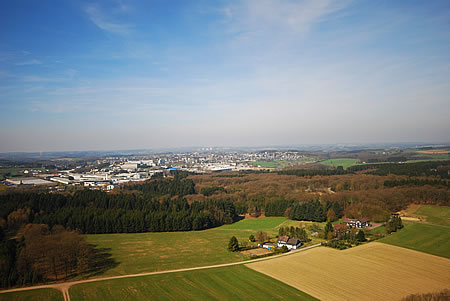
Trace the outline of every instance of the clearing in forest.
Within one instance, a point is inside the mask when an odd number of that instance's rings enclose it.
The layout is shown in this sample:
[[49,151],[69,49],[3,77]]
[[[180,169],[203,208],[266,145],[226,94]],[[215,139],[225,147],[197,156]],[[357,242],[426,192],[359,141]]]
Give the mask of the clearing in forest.
[[287,256],[265,261],[248,264],[248,267],[279,280],[321,300],[397,300],[410,294],[437,291],[450,287],[450,260],[448,259],[390,245],[374,242],[342,251],[323,247],[313,249]]

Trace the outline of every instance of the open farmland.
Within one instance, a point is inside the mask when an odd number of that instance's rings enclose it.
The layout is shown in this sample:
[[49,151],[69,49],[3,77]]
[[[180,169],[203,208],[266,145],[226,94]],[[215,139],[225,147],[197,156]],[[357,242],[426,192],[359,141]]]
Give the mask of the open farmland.
[[427,253],[448,258],[450,258],[450,228],[444,226],[423,224],[421,223],[410,223],[404,222],[405,227],[399,231],[379,240],[379,242],[394,245]]
[[378,241],[385,243],[420,251],[443,257],[450,258],[450,207],[438,206],[411,205],[401,213],[408,217],[406,218],[415,218],[418,220],[425,221],[431,224],[404,222],[405,227],[402,230],[392,234]]
[[317,298],[325,300],[397,300],[409,294],[436,291],[450,287],[450,260],[444,258],[390,245],[374,242],[343,251],[322,247],[267,261],[252,263],[246,266],[286,283]]
[[284,300],[316,300],[316,299],[296,289],[270,277],[242,266],[227,267],[183,272],[172,274],[155,275],[143,277],[112,280],[105,281],[101,283],[88,283],[73,286],[70,290],[71,300],[267,300],[271,299]]
[[296,223],[282,217],[274,217],[272,218],[250,219],[242,220],[236,223],[202,231],[178,232],[141,233],[133,234],[105,234],[87,235],[88,242],[95,245],[100,249],[107,248],[119,265],[107,271],[101,276],[110,276],[193,267],[240,261],[246,259],[242,254],[229,252],[226,247],[231,236],[236,236],[239,241],[247,241],[250,234],[255,235],[258,230],[267,232],[270,236],[275,236],[280,225]]
[[0,301],[6,300],[25,301],[55,301],[64,300],[63,296],[61,292],[55,289],[45,288],[47,289],[40,289],[25,291],[5,293],[0,295]]
[[319,164],[336,167],[338,166],[342,166],[345,170],[346,169],[349,167],[360,163],[360,161],[359,159],[347,158],[337,158],[335,159],[330,159],[322,161],[316,162]]

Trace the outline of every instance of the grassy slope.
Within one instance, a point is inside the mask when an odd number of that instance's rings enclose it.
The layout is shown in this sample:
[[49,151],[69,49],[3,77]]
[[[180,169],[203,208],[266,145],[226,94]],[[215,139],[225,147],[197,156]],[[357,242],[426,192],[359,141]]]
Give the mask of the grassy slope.
[[442,225],[446,226],[450,226],[450,207],[438,206],[421,206],[421,207],[417,209],[414,213],[418,215],[426,216],[426,221],[430,223]]
[[270,277],[252,270],[243,266],[228,267],[184,272],[177,273],[107,281],[101,283],[89,283],[75,286],[70,289],[71,300],[262,300],[279,299],[292,300],[316,300],[316,299],[296,289]]
[[360,161],[359,159],[347,158],[339,158],[335,159],[331,159],[318,162],[317,163],[321,164],[335,167],[339,166],[343,166],[344,169],[346,169],[351,166],[356,165],[360,163]]
[[44,301],[53,300],[57,301],[60,300],[64,300],[62,293],[60,291],[53,289],[39,289],[35,290],[18,292],[15,292],[0,294],[0,301],[6,300],[15,300],[19,301],[23,300],[36,301],[34,300],[40,301],[40,300]]
[[286,218],[274,217],[261,219],[246,219],[233,224],[202,231],[157,233],[121,234],[111,234],[87,235],[88,242],[94,244],[101,248],[108,248],[115,260],[119,262],[118,266],[109,270],[101,276],[119,275],[200,266],[239,261],[246,259],[243,255],[229,252],[227,246],[230,237],[234,235],[241,241],[246,241],[251,234],[255,235],[258,230],[267,232],[270,236],[276,236],[279,225],[290,221]]
[[416,223],[405,223],[405,228],[382,239],[377,241],[415,250],[420,251],[439,256],[450,258],[450,228],[438,226]]
[[432,225],[417,223],[405,223],[405,228],[398,232],[390,235],[378,241],[390,244],[412,249],[448,258],[450,258],[450,226],[449,222],[450,214],[450,207],[430,206],[422,206],[413,213],[427,217],[427,221],[437,225]]

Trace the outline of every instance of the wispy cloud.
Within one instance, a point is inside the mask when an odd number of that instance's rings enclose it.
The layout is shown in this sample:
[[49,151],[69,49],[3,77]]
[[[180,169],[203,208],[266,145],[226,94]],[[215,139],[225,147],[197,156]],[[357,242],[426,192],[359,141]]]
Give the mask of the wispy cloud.
[[[124,24],[117,22],[113,21],[111,16],[108,16],[98,5],[92,4],[87,6],[86,6],[84,10],[87,15],[92,22],[98,27],[103,30],[112,33],[122,35],[128,35],[131,31],[132,25],[128,24]],[[120,11],[126,11],[121,8]]]
[[269,0],[242,0],[226,6],[221,10],[225,23],[226,34],[230,39],[229,52],[236,56],[245,58],[246,62],[261,66],[262,61],[266,67],[268,62],[290,61],[292,57],[298,57],[298,49],[304,48],[304,41],[309,38],[319,24],[326,22],[333,18],[338,18],[343,10],[350,4],[350,0],[287,0],[283,1]]
[[266,33],[283,31],[287,31],[297,33],[304,33],[309,31],[312,26],[324,20],[325,17],[342,9],[348,5],[350,1],[321,0],[285,1],[281,2],[273,0],[246,0],[224,8],[223,12],[230,23],[234,25],[233,29],[240,32],[257,33]]
[[41,61],[36,59],[32,59],[32,60],[25,61],[16,63],[15,65],[20,66],[31,65],[35,65],[42,64],[42,62]]

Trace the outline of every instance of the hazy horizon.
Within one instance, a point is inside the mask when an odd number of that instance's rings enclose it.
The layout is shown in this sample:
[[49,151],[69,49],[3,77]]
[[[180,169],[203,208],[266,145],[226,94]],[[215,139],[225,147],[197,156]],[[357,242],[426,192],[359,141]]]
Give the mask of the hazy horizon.
[[4,1],[0,3],[0,105],[0,152],[23,152],[151,149],[203,146],[247,147],[310,144],[359,144],[420,142],[425,143],[447,143],[450,139],[450,4],[446,1],[291,1],[252,0],[244,1],[174,1],[169,3],[157,1]]

